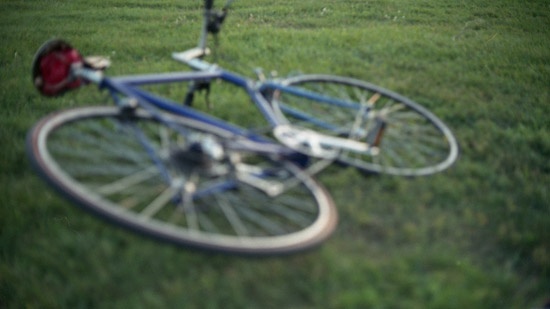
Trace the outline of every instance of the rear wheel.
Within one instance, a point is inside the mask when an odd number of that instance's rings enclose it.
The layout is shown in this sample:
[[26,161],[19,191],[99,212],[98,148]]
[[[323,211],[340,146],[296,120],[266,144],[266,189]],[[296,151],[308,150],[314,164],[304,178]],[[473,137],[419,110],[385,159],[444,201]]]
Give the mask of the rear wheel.
[[279,162],[266,155],[227,148],[223,144],[236,138],[226,131],[189,119],[164,115],[169,122],[155,120],[143,111],[124,112],[114,107],[88,107],[62,111],[46,117],[29,132],[27,139],[27,151],[29,157],[42,176],[64,194],[85,208],[121,226],[163,240],[182,245],[223,252],[253,254],[273,254],[294,252],[317,245],[330,235],[336,224],[336,212],[330,196],[317,182],[293,164],[286,161]]
[[439,172],[449,167],[456,161],[458,154],[458,146],[454,136],[448,127],[431,112],[406,97],[369,83],[354,79],[327,75],[302,75],[282,81],[285,86],[292,86],[290,90],[283,88],[273,91],[271,98],[275,110],[292,125],[316,131],[324,134],[361,142],[368,144],[370,151],[341,150],[336,160],[365,171],[405,176],[420,176]]

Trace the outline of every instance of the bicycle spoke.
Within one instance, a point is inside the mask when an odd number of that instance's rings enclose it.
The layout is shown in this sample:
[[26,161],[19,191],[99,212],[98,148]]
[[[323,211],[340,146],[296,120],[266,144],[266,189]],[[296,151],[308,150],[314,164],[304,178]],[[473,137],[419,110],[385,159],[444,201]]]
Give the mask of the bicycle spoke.
[[[123,154],[122,154],[120,144],[114,143],[108,143],[112,140],[102,138],[99,136],[90,135],[83,132],[73,132],[66,135],[61,134],[57,138],[60,144],[62,140],[74,141],[67,146],[75,150],[74,155],[86,156],[86,153],[81,152],[75,145],[86,147],[87,152],[94,152],[97,154],[101,153],[103,156],[118,157],[125,156],[126,159],[132,160],[135,162],[143,161],[143,156],[137,155],[135,154],[136,152],[129,151]],[[70,148],[63,149],[64,146],[60,146],[59,144],[51,143],[52,149],[68,152],[70,152]],[[96,158],[100,156],[92,156]]]
[[271,210],[299,226],[304,226],[308,224],[310,220],[310,219],[306,217],[306,216],[287,207],[285,207],[281,204],[280,204],[275,203],[270,206],[269,206]]
[[185,213],[187,221],[187,225],[189,228],[191,232],[199,232],[200,228],[199,227],[199,222],[197,214],[195,211],[194,203],[191,200],[187,203],[186,204],[188,209]]
[[210,233],[220,233],[220,229],[218,229],[214,223],[205,215],[201,215],[199,216],[198,217],[198,223],[197,225],[202,227],[203,231],[206,231]]
[[[265,200],[264,196],[262,196],[255,194],[255,198],[251,198],[250,195],[255,189],[250,188],[248,189],[243,188],[243,194],[242,198],[245,202],[239,199],[236,200],[242,204],[235,209],[241,216],[245,218],[251,223],[272,235],[280,235],[286,233],[285,229],[279,224],[272,220],[268,216],[261,214],[258,210],[260,209],[258,200]],[[234,193],[227,196],[234,199]],[[255,209],[250,208],[254,207]]]
[[[80,162],[66,162],[64,167],[69,174],[76,178],[90,177],[113,176],[120,176],[124,177],[131,174],[135,173],[137,169],[135,165],[125,164],[120,163],[120,164],[108,166],[84,165]],[[97,161],[98,165],[103,161]],[[138,168],[142,168],[139,165]]]
[[155,176],[156,166],[151,166],[148,168],[143,170],[127,176],[123,178],[102,186],[96,189],[99,194],[106,195],[112,194],[114,193],[125,190],[130,187],[147,180]]
[[390,147],[386,148],[384,148],[381,152],[380,156],[385,159],[389,159],[388,163],[389,162],[391,162],[390,166],[398,167],[402,167],[406,165],[405,164],[401,157],[397,154],[395,150],[394,150]]
[[419,134],[416,134],[416,132],[412,132],[404,131],[406,132],[395,130],[387,130],[387,133],[385,133],[385,136],[394,137],[392,138],[403,140],[408,140],[412,139],[420,142],[423,144],[429,144],[435,147],[439,146],[439,147],[443,148],[447,148],[447,141],[440,136],[431,136]]
[[241,236],[245,236],[249,235],[249,234],[245,226],[240,219],[235,210],[231,207],[229,203],[228,203],[220,197],[214,196],[220,208],[223,212],[225,216],[233,228],[237,235]]
[[278,197],[277,201],[285,205],[285,206],[305,212],[312,213],[316,211],[316,209],[310,205],[308,208],[308,204],[298,197],[296,197],[288,195],[285,195],[283,196]]
[[[143,188],[144,187],[137,188],[131,192],[123,192],[127,194],[116,198],[117,203],[129,210],[135,208],[139,205],[143,205],[144,201],[150,200],[151,196],[157,196],[164,191],[166,187],[164,186],[151,187],[152,186]],[[115,199],[111,197],[111,200],[115,201]]]
[[176,190],[172,187],[169,187],[165,190],[158,196],[148,205],[141,211],[140,216],[140,217],[145,219],[149,218],[153,216],[163,207],[168,203],[173,196]]

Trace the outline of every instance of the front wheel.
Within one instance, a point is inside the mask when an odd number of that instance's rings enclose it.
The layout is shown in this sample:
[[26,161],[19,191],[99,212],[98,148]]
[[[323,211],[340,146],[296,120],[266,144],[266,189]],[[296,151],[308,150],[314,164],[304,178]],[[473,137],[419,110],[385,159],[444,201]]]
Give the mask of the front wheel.
[[[42,176],[63,194],[83,207],[116,224],[155,238],[181,245],[223,252],[260,255],[296,252],[317,245],[330,235],[336,224],[336,210],[328,193],[312,178],[290,162],[275,160],[265,154],[219,148],[238,138],[225,131],[191,119],[164,115],[162,122],[139,110],[130,112],[113,107],[86,107],[66,110],[47,116],[30,131],[27,138],[27,154]],[[272,192],[278,185],[286,185],[283,191]]]
[[283,80],[282,86],[272,92],[271,101],[276,112],[294,126],[309,129],[323,134],[363,143],[372,151],[364,151],[349,149],[341,149],[336,160],[364,171],[404,176],[416,176],[427,175],[442,171],[452,165],[458,157],[458,145],[456,139],[449,128],[431,112],[411,100],[396,93],[366,82],[349,78],[326,75],[303,75]]

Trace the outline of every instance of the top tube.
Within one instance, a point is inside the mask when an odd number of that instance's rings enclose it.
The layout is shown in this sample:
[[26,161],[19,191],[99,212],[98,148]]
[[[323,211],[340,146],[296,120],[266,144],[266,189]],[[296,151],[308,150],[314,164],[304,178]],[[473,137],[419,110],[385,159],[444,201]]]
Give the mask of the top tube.
[[141,85],[167,83],[184,81],[205,80],[216,78],[221,78],[244,88],[252,99],[258,106],[260,110],[272,125],[278,123],[277,119],[269,107],[262,100],[262,96],[256,89],[248,87],[248,80],[242,77],[221,70],[213,72],[187,72],[143,75],[115,77],[111,78],[103,78],[100,83],[100,88],[106,88],[112,91],[116,102],[116,93],[120,93],[132,98],[137,99],[142,107],[150,110],[153,106],[177,115],[191,118],[221,129],[257,142],[266,143],[273,143],[259,135],[251,134],[247,130],[231,124],[214,117],[165,98],[143,90],[138,87]]
[[[108,78],[104,78],[100,86],[102,88],[107,88],[112,91],[117,92],[138,100],[141,106],[147,108],[153,106],[180,116],[189,117],[230,132],[237,135],[245,136],[246,134],[244,130],[238,127],[229,124],[218,119],[188,107],[182,106],[177,103],[140,89],[139,87],[134,87],[133,81],[141,85],[147,84],[144,79],[140,79],[141,75],[136,77]],[[187,80],[191,80],[194,73],[188,72],[186,75],[184,72],[163,82]],[[154,75],[149,75],[148,78],[154,77]]]

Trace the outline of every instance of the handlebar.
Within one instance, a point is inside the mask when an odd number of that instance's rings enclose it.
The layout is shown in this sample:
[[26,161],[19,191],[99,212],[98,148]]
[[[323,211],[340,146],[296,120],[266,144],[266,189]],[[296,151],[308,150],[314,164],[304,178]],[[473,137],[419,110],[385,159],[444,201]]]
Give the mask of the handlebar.
[[205,8],[206,10],[210,10],[212,9],[214,0],[205,0]]
[[225,5],[221,11],[217,11],[213,10],[214,0],[204,0],[205,7],[204,12],[204,19],[200,37],[199,41],[198,48],[205,50],[206,46],[207,37],[209,33],[216,35],[219,31],[224,20],[226,16],[227,12],[229,6],[233,0],[227,0]]
[[[207,10],[211,10],[213,7],[214,0],[205,0],[205,9]],[[234,0],[227,0],[227,1],[225,5],[222,9],[224,11],[226,11],[227,10],[229,6]]]

